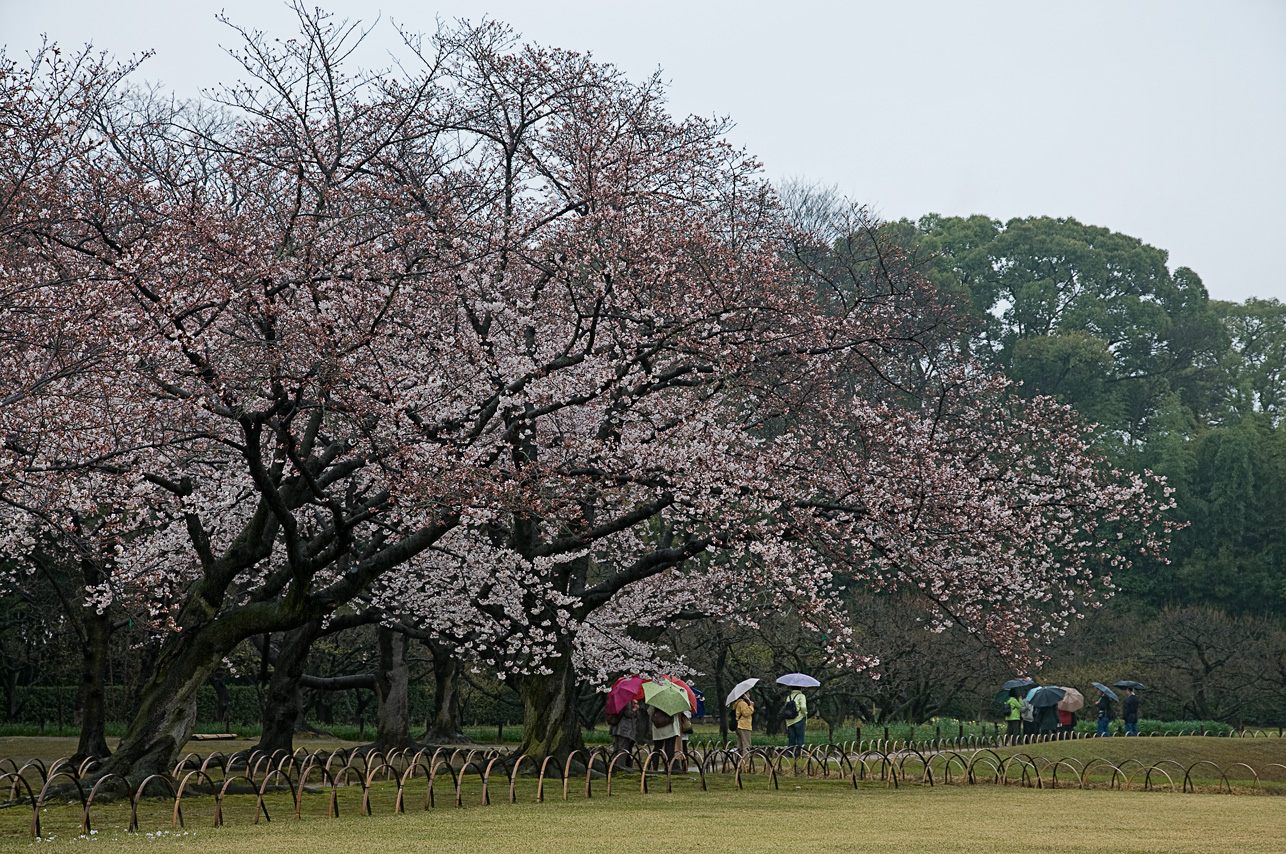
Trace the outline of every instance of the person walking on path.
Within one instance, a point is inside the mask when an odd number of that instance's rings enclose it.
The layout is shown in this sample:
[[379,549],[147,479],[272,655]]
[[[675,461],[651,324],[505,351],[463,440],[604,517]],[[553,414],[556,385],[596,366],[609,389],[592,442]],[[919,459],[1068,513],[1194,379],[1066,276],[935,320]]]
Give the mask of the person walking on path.
[[[805,696],[800,688],[793,688],[787,697],[784,709],[788,740],[787,748],[793,751],[803,747],[805,738],[807,711],[807,705]],[[793,703],[794,715],[788,714]]]
[[1097,736],[1106,738],[1109,734],[1109,725],[1114,716],[1113,712],[1111,699],[1105,692],[1100,689],[1100,694],[1097,704],[1098,715],[1097,720]]
[[751,750],[754,704],[747,693],[737,698],[733,705],[733,711],[735,719],[735,727],[737,739],[737,748],[740,754],[745,755]]
[[1132,687],[1126,687],[1122,689],[1127,694],[1122,703],[1122,717],[1126,736],[1138,736],[1138,719],[1139,699]]
[[1007,726],[1006,736],[1010,743],[1016,743],[1017,738],[1022,735],[1022,725],[1021,714],[1022,700],[1018,688],[1010,689],[1008,698],[1006,702],[1007,708],[1006,722]]

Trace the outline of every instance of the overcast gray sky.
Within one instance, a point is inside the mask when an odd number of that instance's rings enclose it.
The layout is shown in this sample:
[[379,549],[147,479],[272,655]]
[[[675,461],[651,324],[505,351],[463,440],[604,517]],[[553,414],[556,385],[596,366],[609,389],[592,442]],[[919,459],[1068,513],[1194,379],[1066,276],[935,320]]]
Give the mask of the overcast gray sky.
[[[413,30],[431,31],[436,18],[499,19],[544,45],[587,51],[639,78],[661,67],[669,81],[674,112],[731,116],[738,124],[730,139],[761,157],[772,178],[794,176],[833,185],[889,218],[982,213],[998,219],[1035,215],[1070,216],[1134,236],[1170,252],[1171,267],[1191,266],[1214,298],[1240,301],[1253,296],[1286,299],[1286,276],[1280,256],[1286,233],[1286,3],[1281,0],[1083,0],[1008,2],[921,0],[830,2],[605,2],[489,0],[330,0],[318,4],[342,17],[380,23],[370,38],[365,63],[383,65],[397,38],[390,20]],[[236,68],[218,46],[236,44],[236,35],[214,19],[220,8],[240,24],[284,36],[294,34],[293,13],[272,0],[0,0],[0,38],[13,58],[38,45],[41,32],[68,47],[91,42],[120,56],[155,49],[141,74],[185,95],[236,77]]]

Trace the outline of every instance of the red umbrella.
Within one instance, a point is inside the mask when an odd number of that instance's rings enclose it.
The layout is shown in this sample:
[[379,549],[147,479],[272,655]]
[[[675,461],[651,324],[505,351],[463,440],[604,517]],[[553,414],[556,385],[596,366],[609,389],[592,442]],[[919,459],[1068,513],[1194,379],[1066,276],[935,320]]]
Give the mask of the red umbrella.
[[619,714],[630,701],[636,699],[643,699],[644,695],[642,689],[644,680],[639,676],[634,675],[627,677],[620,677],[611,687],[606,704],[606,714]]
[[681,687],[687,693],[691,707],[694,713],[698,706],[696,695],[690,686],[685,682],[675,677],[663,674],[660,678],[667,680]]

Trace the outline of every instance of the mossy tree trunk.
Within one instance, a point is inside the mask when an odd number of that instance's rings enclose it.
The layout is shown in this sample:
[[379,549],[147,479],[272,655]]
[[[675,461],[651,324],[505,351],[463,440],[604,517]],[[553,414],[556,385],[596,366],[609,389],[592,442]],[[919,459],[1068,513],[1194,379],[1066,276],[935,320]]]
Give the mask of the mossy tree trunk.
[[285,634],[275,656],[264,704],[261,736],[257,748],[269,754],[280,750],[293,751],[293,735],[301,727],[303,711],[301,683],[309,651],[321,628],[321,620],[313,620]]
[[99,613],[94,607],[82,607],[84,629],[78,702],[81,728],[77,750],[73,757],[75,763],[91,756],[101,760],[111,755],[105,737],[106,709],[106,679],[110,637],[112,632],[112,619],[106,611]]
[[378,629],[379,665],[376,675],[376,691],[378,700],[376,746],[383,752],[415,745],[410,733],[409,700],[409,671],[406,658],[407,639],[405,635],[393,629],[382,626]]
[[192,735],[196,717],[198,690],[216,670],[236,643],[227,641],[228,635],[208,630],[179,633],[162,650],[150,679],[143,687],[135,714],[115,753],[101,768],[101,772],[122,774],[136,784],[151,774],[170,774],[181,751]]
[[434,698],[434,713],[426,734],[426,740],[433,742],[455,742],[463,739],[459,686],[460,682],[460,662],[455,650],[448,644],[432,640],[424,640],[425,646],[430,650],[433,659],[435,687]]
[[534,674],[521,677],[519,690],[524,710],[524,733],[519,752],[525,753],[540,762],[547,756],[553,756],[562,762],[575,750],[584,750],[584,744],[576,706],[576,685],[572,657],[572,645],[570,637],[558,645],[559,656],[544,662],[552,672],[548,674]]

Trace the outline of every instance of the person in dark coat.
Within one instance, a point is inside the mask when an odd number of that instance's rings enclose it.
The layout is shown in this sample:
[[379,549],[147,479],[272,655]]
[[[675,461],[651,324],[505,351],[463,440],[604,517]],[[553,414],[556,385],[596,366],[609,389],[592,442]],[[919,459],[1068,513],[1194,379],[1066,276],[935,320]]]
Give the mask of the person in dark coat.
[[1122,689],[1126,694],[1126,698],[1122,701],[1122,717],[1126,736],[1138,736],[1138,719],[1139,699],[1133,688],[1126,687]]
[[1105,737],[1109,735],[1109,725],[1114,716],[1111,699],[1106,693],[1100,690],[1100,695],[1097,704],[1098,715],[1097,718],[1097,735],[1100,737]]
[[622,754],[618,761],[619,767],[628,768],[632,766],[632,753],[635,746],[637,735],[637,723],[639,703],[637,699],[633,699],[615,716],[609,716],[610,733],[613,737],[613,755]]
[[1057,733],[1059,726],[1058,710],[1056,706],[1043,706],[1036,708],[1035,713],[1036,721],[1039,735],[1051,735]]

